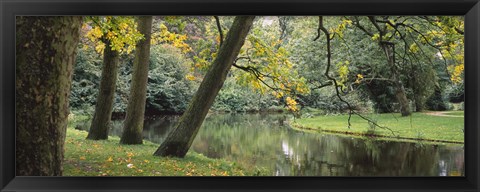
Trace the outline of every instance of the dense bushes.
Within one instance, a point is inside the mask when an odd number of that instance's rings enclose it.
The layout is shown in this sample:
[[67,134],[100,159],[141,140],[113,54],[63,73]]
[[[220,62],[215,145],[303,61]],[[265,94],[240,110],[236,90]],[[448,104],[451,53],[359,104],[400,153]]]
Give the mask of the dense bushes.
[[197,88],[193,83],[185,78],[188,70],[189,62],[178,49],[168,45],[160,45],[152,48],[151,55],[152,53],[149,73],[147,93],[147,100],[146,109],[155,112],[167,112],[180,113],[184,111]]
[[[153,113],[179,113],[184,111],[195,89],[194,83],[184,78],[190,64],[180,51],[173,47],[168,45],[158,45],[151,48],[152,52],[150,60],[150,68],[148,82],[146,111]],[[73,111],[93,114],[99,87],[100,76],[102,62],[101,56],[91,49],[78,48],[77,61],[75,66],[70,101],[70,105]],[[127,107],[133,61],[133,57],[124,55],[120,58],[120,74],[118,75],[114,106],[114,113],[123,113]]]
[[78,48],[77,52],[76,63],[74,67],[71,95],[70,96],[70,106],[73,110],[78,112],[93,113],[94,108],[98,92],[101,72],[102,59],[101,56],[94,52],[93,50],[86,47],[87,49],[82,48]]

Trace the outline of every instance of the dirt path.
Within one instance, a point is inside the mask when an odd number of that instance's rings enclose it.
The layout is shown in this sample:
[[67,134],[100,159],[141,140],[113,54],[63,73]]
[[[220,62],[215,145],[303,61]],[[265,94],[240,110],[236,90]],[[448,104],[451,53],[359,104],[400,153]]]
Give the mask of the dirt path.
[[447,114],[445,114],[449,112],[441,111],[431,111],[429,112],[425,112],[425,114],[435,116],[451,117],[465,117],[463,116],[455,115],[451,115]]

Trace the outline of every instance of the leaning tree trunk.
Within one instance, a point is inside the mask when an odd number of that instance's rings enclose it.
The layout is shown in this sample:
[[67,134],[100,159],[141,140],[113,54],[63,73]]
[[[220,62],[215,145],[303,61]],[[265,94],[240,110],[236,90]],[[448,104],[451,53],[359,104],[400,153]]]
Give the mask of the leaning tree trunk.
[[104,140],[108,139],[108,135],[113,105],[118,71],[119,55],[118,51],[112,50],[110,46],[110,42],[108,40],[104,42],[106,46],[104,50],[103,63],[99,92],[97,97],[95,110],[94,115],[87,138],[87,139],[98,140]]
[[400,105],[400,111],[403,117],[404,116],[408,116],[412,113],[411,112],[409,104],[404,87],[398,76],[398,72],[395,65],[394,49],[394,45],[393,43],[385,42],[381,42],[381,46],[385,53],[387,57],[389,67],[390,67],[392,75],[392,80],[394,81],[395,93],[396,98]]
[[144,35],[145,38],[137,43],[136,48],[133,70],[130,93],[126,114],[122,136],[120,142],[122,144],[143,144],[143,139],[142,135],[146,98],[146,92],[148,77],[149,62],[152,21],[152,16],[140,16],[138,20],[138,29],[140,33]]
[[63,166],[64,145],[69,109],[69,98],[73,69],[82,21],[82,17],[45,17],[21,16],[16,18],[16,138],[16,176],[62,176]]
[[254,16],[237,16],[229,31],[225,40],[221,46],[217,56],[204,78],[188,108],[181,118],[179,122],[175,128],[157,150],[153,155],[160,156],[169,156],[184,157],[189,149],[213,102],[224,82],[227,74],[239,52],[243,44],[253,22]]

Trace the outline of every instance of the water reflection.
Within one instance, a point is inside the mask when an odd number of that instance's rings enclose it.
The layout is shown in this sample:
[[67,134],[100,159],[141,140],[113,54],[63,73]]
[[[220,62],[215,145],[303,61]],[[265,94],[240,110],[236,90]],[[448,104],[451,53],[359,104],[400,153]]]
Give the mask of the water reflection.
[[[227,114],[223,115],[211,115],[207,118],[193,143],[192,150],[212,158],[224,158],[246,167],[259,166],[270,169],[272,175],[283,176],[464,176],[464,151],[462,145],[433,145],[402,142],[378,141],[371,139],[357,139],[332,135],[306,133],[293,130],[283,125],[283,121],[288,118],[284,115],[236,115]],[[165,116],[145,121],[144,138],[157,143],[161,143],[172,129],[179,116]],[[122,127],[120,121],[115,121],[111,134],[120,136]]]

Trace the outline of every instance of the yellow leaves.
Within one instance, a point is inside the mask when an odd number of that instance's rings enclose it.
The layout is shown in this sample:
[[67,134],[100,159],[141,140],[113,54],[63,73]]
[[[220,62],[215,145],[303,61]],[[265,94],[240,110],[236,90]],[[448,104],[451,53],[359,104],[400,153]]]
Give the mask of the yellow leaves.
[[347,82],[348,78],[349,70],[348,65],[351,63],[348,61],[344,61],[346,62],[340,62],[336,64],[337,69],[337,73],[339,77],[338,81],[337,82],[342,88],[346,88],[345,87],[344,83]]
[[262,86],[259,81],[253,81],[251,82],[252,86],[256,89],[260,89],[259,90],[263,87]]
[[183,35],[168,31],[168,28],[162,23],[160,26],[160,31],[152,34],[151,43],[153,45],[162,43],[166,43],[170,44],[175,47],[180,49],[183,53],[186,53],[192,51],[192,48],[186,43],[184,42],[188,39],[188,35]]
[[287,97],[286,100],[286,102],[288,110],[295,112],[296,112],[300,109],[297,108],[297,102],[293,99],[291,97]]
[[98,39],[101,38],[103,35],[103,33],[100,27],[101,26],[96,26],[90,30],[87,34],[87,36],[92,36],[90,37]]
[[340,64],[340,66],[339,66],[337,71],[340,78],[340,81],[338,81],[342,83],[346,82],[347,78],[348,78],[349,70],[348,66],[346,65]]
[[120,26],[121,29],[126,30],[128,29],[128,24],[126,23],[121,23]]
[[187,74],[185,78],[188,80],[192,81],[195,80],[195,76],[194,76],[191,74]]
[[359,84],[362,80],[364,78],[362,74],[357,74],[357,78],[355,82],[357,84]]
[[[395,25],[396,22],[393,20],[391,19],[390,18],[389,23],[385,24],[387,30],[391,31],[395,29],[389,24],[391,24]],[[388,34],[387,36],[389,36]]]
[[351,26],[352,24],[352,20],[346,19],[341,22],[345,23],[347,26]]
[[82,160],[86,160],[86,157],[84,156],[82,156],[78,159]]
[[375,33],[371,38],[372,40],[376,40],[380,38],[380,34],[379,33]]
[[283,97],[284,95],[284,93],[280,91],[279,92],[275,91],[273,91],[272,94],[273,95],[278,99]]
[[103,43],[98,43],[95,47],[95,51],[98,53],[102,54],[105,48],[105,44]]
[[346,20],[342,20],[342,22],[338,25],[332,28],[331,28],[328,30],[331,35],[330,38],[333,38],[333,33],[334,33],[338,34],[342,39],[343,37],[343,33],[347,26],[351,26],[352,25],[352,21],[348,19],[344,19]]
[[113,162],[113,158],[111,156],[105,161],[109,162]]
[[[129,53],[134,50],[136,43],[140,40],[144,38],[142,34],[136,29],[136,25],[135,20],[131,17],[117,17],[110,16],[106,17],[93,17],[89,23],[87,24],[93,26],[87,33],[87,38],[91,41],[96,44],[95,49],[98,53],[102,54],[106,45],[102,45],[104,40],[109,40],[111,49],[117,51],[121,53]],[[92,22],[93,20],[98,22]]]
[[460,65],[455,66],[452,74],[451,75],[451,79],[453,83],[457,84],[462,82],[463,80],[462,75],[464,72],[464,64],[460,64]]
[[409,52],[413,53],[417,53],[419,49],[418,45],[416,44],[412,44],[411,46],[410,44],[409,51]]

